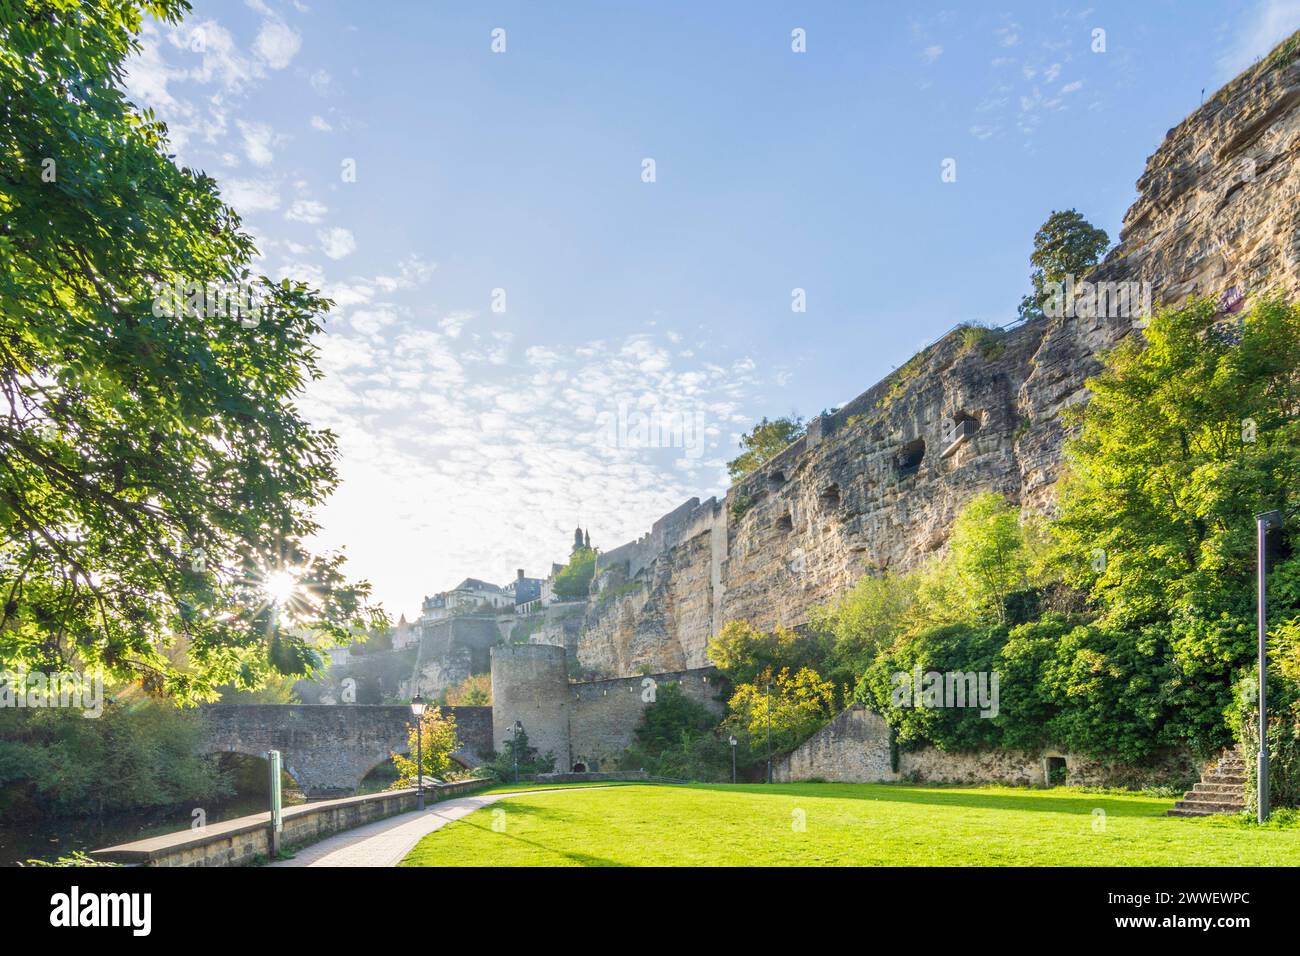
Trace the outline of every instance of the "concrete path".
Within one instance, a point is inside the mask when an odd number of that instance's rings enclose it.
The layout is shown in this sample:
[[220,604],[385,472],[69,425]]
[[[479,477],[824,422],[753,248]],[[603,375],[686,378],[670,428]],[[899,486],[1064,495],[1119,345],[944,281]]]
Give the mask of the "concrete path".
[[505,798],[540,793],[558,793],[595,788],[591,787],[574,787],[467,796],[429,804],[424,811],[413,811],[387,818],[336,834],[297,851],[294,858],[269,864],[278,867],[326,866],[337,867],[392,867],[397,865],[424,836],[483,807]]

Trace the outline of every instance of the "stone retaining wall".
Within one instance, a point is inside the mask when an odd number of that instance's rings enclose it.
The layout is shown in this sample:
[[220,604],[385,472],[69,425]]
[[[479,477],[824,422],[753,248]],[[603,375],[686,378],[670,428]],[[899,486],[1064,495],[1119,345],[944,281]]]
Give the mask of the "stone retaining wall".
[[1048,748],[1037,752],[990,749],[974,751],[943,751],[931,746],[899,752],[896,771],[891,761],[889,728],[880,716],[860,705],[851,706],[792,752],[774,762],[773,777],[776,782],[823,780],[830,782],[909,782],[957,785],[999,784],[1013,786],[1047,786],[1049,760],[1065,760],[1065,785],[1137,788],[1156,786],[1181,786],[1199,777],[1201,765],[1188,750],[1165,750],[1139,765],[1111,762]]
[[[244,866],[267,860],[270,854],[270,813],[266,812],[206,826],[202,829],[181,831],[94,851],[91,855],[100,861],[142,866]],[[316,842],[330,835],[417,808],[417,790],[408,789],[309,803],[283,809],[281,849],[287,851]],[[489,781],[469,780],[426,787],[426,801],[435,801],[465,794],[489,786]]]

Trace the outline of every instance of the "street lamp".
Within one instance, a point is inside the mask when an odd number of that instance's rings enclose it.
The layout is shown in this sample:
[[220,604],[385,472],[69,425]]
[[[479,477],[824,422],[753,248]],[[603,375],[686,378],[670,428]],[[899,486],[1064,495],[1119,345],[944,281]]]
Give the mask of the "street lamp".
[[733,785],[737,783],[736,756],[737,738],[734,736],[729,736],[729,742],[730,743],[733,769],[732,778]]
[[772,687],[770,679],[766,685],[767,701],[767,766],[766,781],[769,785],[772,781],[772,757],[771,724],[772,702],[771,695]]
[[410,703],[411,712],[416,717],[417,741],[417,810],[421,811],[425,809],[423,780],[422,747],[422,716],[425,711],[426,701],[417,693]]
[[512,734],[511,746],[514,768],[513,773],[514,783],[518,784],[518,748],[517,743],[518,735],[523,732],[523,726],[520,720],[516,720],[514,724],[510,729]]
[[1268,550],[1268,531],[1282,528],[1283,518],[1281,511],[1275,510],[1256,515],[1257,531],[1257,627],[1258,649],[1259,736],[1257,762],[1257,821],[1262,824],[1269,818],[1269,763],[1266,697],[1267,682],[1266,671],[1267,663],[1266,646]]

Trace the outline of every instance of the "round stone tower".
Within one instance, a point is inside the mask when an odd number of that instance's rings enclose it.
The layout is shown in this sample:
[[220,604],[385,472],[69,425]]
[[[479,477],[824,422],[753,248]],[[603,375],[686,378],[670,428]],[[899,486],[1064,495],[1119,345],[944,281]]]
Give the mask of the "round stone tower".
[[529,744],[542,756],[554,754],[556,772],[568,772],[571,768],[569,726],[569,692],[565,647],[549,645],[520,644],[495,646],[491,650],[491,676],[494,749],[502,753],[516,721],[521,722]]

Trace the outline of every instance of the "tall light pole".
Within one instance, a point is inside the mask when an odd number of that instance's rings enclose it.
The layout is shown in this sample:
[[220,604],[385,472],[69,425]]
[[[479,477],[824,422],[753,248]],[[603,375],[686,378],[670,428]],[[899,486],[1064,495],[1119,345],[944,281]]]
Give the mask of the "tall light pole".
[[519,734],[524,730],[520,720],[516,720],[511,729],[512,735],[511,747],[514,767],[513,771],[514,783],[518,784],[518,746],[517,742]]
[[424,775],[422,757],[422,716],[425,711],[426,703],[416,690],[417,694],[410,703],[411,712],[416,717],[417,741],[417,810],[421,811],[425,809],[425,802],[423,781]]
[[736,736],[730,736],[729,741],[732,759],[732,778],[733,785],[737,783],[736,749],[738,742]]
[[1267,660],[1266,637],[1267,612],[1268,532],[1273,529],[1280,529],[1283,522],[1282,511],[1274,510],[1256,515],[1257,531],[1257,606],[1259,734],[1257,762],[1257,821],[1263,824],[1270,816],[1269,797],[1269,757],[1266,696],[1267,690]]
[[766,782],[771,785],[772,779],[772,752],[771,729],[772,699],[771,695],[772,687],[770,679],[766,685],[767,701],[767,761]]

